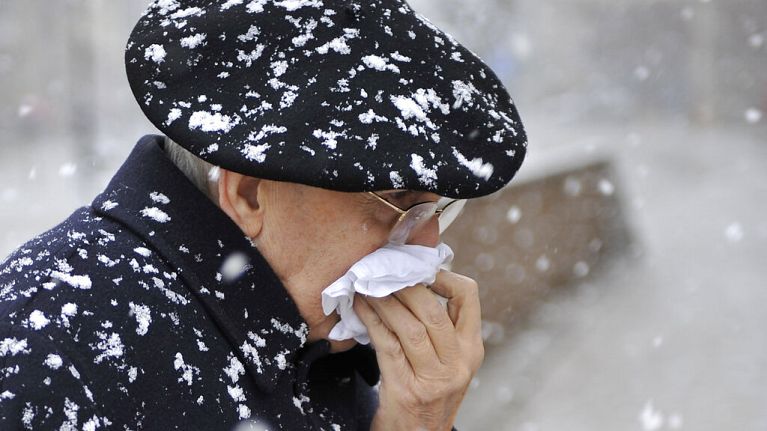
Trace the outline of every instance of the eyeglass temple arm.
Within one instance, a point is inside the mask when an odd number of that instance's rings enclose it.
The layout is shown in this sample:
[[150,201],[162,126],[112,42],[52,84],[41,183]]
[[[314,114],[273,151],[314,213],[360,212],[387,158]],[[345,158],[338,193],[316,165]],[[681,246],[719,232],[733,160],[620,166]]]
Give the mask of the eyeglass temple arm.
[[402,209],[391,203],[374,192],[369,192],[367,193],[373,196],[392,209],[396,211],[400,214],[404,214],[407,212],[406,211]]

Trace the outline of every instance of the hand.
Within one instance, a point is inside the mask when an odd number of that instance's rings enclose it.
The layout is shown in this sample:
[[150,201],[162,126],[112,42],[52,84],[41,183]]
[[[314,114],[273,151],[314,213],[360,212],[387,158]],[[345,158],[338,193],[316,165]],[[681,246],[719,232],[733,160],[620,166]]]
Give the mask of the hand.
[[470,278],[442,270],[430,290],[448,299],[447,311],[428,288],[422,285],[406,288],[389,297],[377,298],[355,295],[354,310],[366,326],[377,355],[377,359],[381,372],[380,401],[371,430],[436,431],[451,430],[460,405],[471,381],[484,359],[484,348],[481,336],[481,319],[477,283]]

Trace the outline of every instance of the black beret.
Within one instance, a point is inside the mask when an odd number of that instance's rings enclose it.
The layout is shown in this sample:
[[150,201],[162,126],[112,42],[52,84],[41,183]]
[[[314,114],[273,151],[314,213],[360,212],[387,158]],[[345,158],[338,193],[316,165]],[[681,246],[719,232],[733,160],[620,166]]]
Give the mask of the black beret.
[[489,194],[505,186],[519,169],[526,153],[527,138],[513,101],[497,76],[481,59],[400,0],[154,0],[132,31],[125,55],[127,74],[133,93],[150,121],[169,137],[203,159],[227,169],[255,177],[301,183],[334,190],[355,192],[394,189],[423,190],[454,198],[471,198]]

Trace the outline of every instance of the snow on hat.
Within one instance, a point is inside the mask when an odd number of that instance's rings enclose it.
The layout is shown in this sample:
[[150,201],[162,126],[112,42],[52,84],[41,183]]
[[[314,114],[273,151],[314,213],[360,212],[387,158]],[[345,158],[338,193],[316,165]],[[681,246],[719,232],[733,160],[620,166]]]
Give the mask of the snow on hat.
[[510,181],[520,166],[526,152],[527,138],[513,101],[494,72],[475,55],[414,10],[404,0],[154,0],[132,31],[125,54],[127,74],[133,93],[150,121],[173,140],[210,163],[253,177],[301,183],[333,190],[354,192],[399,189],[427,191],[454,198],[473,198],[493,193]]

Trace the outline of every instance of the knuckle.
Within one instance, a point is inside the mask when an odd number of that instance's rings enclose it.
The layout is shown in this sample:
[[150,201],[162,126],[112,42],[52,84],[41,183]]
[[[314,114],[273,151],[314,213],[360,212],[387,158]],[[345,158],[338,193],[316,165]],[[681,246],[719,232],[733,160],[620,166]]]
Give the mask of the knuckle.
[[429,340],[429,336],[425,326],[420,322],[409,325],[406,331],[406,338],[408,342],[414,345],[422,345],[426,344]]
[[424,394],[425,402],[433,403],[433,402],[447,398],[458,392],[461,392],[466,384],[460,376],[453,373],[444,376],[435,382],[434,389]]
[[456,273],[452,273],[454,281],[464,286],[468,289],[478,289],[478,284],[476,280],[472,278],[465,275]]
[[379,304],[384,305],[392,303],[395,299],[395,297],[391,295],[390,295],[385,296],[380,298],[376,298],[375,301]]
[[446,310],[437,302],[435,300],[434,304],[429,305],[424,314],[425,322],[430,326],[438,329],[442,329],[446,327],[449,320]]
[[454,280],[461,283],[465,283],[470,281],[474,281],[475,280],[467,275],[460,274],[456,272],[449,272],[448,275]]
[[467,293],[473,296],[477,295],[478,297],[479,287],[477,281],[468,277],[464,277],[464,283]]
[[384,325],[383,321],[379,315],[375,312],[371,312],[367,314],[367,318],[370,320],[370,324],[377,326],[380,325]]
[[445,389],[445,382],[441,381],[431,381],[426,390],[420,390],[413,394],[413,400],[417,405],[424,406],[430,405],[444,398],[446,394]]
[[397,342],[392,341],[387,343],[379,348],[379,351],[386,356],[390,358],[397,358],[403,356],[403,351],[401,345]]
[[454,378],[451,379],[452,387],[451,389],[455,391],[462,391],[470,382],[473,377],[473,372],[467,367],[461,367],[455,370]]
[[406,390],[401,393],[402,400],[406,405],[411,406],[420,406],[428,403],[423,398],[422,391],[416,391]]

